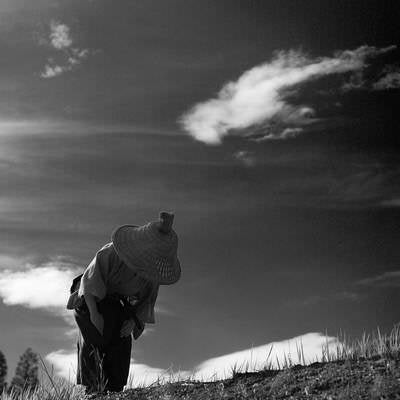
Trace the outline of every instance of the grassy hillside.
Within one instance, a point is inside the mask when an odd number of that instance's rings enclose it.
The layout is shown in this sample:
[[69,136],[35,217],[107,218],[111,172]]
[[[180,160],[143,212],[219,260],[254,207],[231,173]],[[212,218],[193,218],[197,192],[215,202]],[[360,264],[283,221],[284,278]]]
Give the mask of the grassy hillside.
[[254,373],[237,373],[230,379],[210,383],[192,382],[179,382],[146,388],[125,390],[122,394],[100,395],[93,395],[91,399],[106,400],[170,399],[273,399],[369,399],[400,399],[400,357],[389,359],[378,357],[368,359],[338,361],[323,363],[315,363],[307,367],[297,366],[280,371],[262,371]]
[[[147,399],[151,400],[228,399],[323,399],[327,400],[344,399],[400,399],[400,325],[396,325],[390,334],[383,335],[378,331],[373,336],[365,335],[359,340],[349,343],[342,339],[342,345],[336,348],[334,353],[323,348],[320,361],[306,366],[297,364],[288,358],[280,369],[272,369],[268,361],[264,370],[256,372],[233,370],[231,378],[212,382],[202,382],[190,380],[154,384],[148,387],[129,389],[121,393],[85,395],[72,385],[56,383],[53,379],[48,388],[42,387],[38,388],[35,393],[23,393],[19,395],[3,395],[2,400],[76,400],[80,399],[113,400],[132,400]],[[302,362],[302,353],[300,348],[297,356]]]

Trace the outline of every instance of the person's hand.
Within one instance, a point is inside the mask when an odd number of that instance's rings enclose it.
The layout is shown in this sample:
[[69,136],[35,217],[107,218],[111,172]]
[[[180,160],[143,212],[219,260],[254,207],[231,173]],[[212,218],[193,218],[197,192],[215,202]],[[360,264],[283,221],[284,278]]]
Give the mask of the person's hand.
[[93,312],[95,313],[91,313],[90,318],[91,321],[93,325],[94,325],[101,335],[103,335],[104,321],[104,319],[102,315],[98,312]]
[[135,326],[135,322],[133,319],[129,319],[124,321],[121,328],[120,335],[122,337],[126,337],[130,335],[133,331]]

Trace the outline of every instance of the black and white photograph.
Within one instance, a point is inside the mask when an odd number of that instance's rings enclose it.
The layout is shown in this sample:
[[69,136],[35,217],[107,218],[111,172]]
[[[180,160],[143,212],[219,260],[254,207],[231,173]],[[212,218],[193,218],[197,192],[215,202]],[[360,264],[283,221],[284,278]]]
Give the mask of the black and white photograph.
[[319,400],[400,400],[400,2],[389,0],[0,0],[0,400],[245,400],[302,399]]

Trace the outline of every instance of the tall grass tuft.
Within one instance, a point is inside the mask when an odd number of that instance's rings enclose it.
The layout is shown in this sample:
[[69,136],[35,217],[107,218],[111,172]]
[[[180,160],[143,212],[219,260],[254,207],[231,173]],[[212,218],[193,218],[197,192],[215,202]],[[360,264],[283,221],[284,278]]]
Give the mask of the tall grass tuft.
[[379,356],[386,358],[397,357],[400,352],[400,324],[396,324],[389,334],[382,334],[379,328],[372,335],[364,333],[361,337],[362,338],[351,341],[345,336],[339,338],[341,344],[337,349],[337,353],[335,359],[341,360],[345,359],[349,359],[353,360],[370,358]]
[[39,354],[40,366],[41,371],[44,375],[44,378],[42,377],[40,385],[33,389],[24,386],[21,390],[15,390],[12,388],[9,392],[5,391],[0,394],[0,400],[77,400],[81,399],[84,392],[83,388],[79,388],[75,385],[70,383],[64,379],[54,376],[53,368],[50,372],[41,356]]

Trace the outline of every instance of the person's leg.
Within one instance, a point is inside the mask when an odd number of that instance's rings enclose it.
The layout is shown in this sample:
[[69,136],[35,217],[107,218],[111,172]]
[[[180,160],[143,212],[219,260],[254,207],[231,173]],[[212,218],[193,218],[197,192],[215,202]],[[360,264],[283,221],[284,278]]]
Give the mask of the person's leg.
[[117,392],[122,391],[124,386],[126,385],[129,373],[131,350],[132,343],[131,334],[127,337],[120,337],[120,331],[125,317],[123,311],[123,306],[117,301],[110,301],[100,304],[100,308],[105,316],[112,312],[113,318],[112,323],[108,323],[104,333],[107,343],[105,349],[104,368],[105,376],[107,376],[107,382],[106,389],[108,390]]
[[80,310],[73,313],[79,329],[77,347],[78,353],[77,376],[77,383],[86,386],[88,392],[97,391],[101,389],[103,376],[102,369],[102,359],[104,359],[104,341],[100,334],[91,322],[88,311]]
[[107,390],[119,392],[122,391],[127,382],[129,373],[132,341],[131,334],[127,337],[122,338],[108,347],[105,354],[104,367],[108,380],[106,387]]
[[84,307],[74,312],[75,319],[80,330],[78,340],[78,359],[77,382],[86,386],[89,391],[96,390],[100,390],[104,383],[106,389],[117,391],[122,390],[127,381],[129,372],[131,348],[131,336],[124,338],[120,338],[120,330],[125,317],[123,311],[123,307],[119,302],[108,298],[106,298],[98,303],[98,309],[104,319],[104,324],[103,335],[100,334],[95,326],[91,323],[89,311]]

